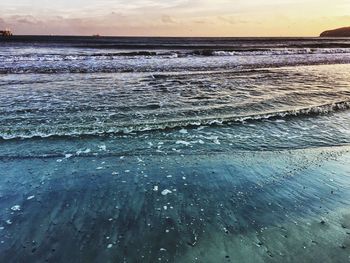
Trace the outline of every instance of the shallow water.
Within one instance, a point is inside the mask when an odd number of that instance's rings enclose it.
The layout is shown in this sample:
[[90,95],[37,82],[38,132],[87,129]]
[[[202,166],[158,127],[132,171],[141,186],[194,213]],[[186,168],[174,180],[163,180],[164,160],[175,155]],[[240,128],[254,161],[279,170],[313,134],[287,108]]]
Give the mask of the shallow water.
[[[0,241],[0,262],[305,262],[347,262],[350,258],[350,215],[349,211],[350,189],[350,63],[349,40],[277,39],[186,40],[191,44],[180,49],[178,39],[141,41],[148,49],[126,46],[125,39],[92,40],[79,47],[79,42],[62,38],[62,42],[47,43],[18,40],[0,46]],[[130,45],[135,45],[134,39],[129,39]]]

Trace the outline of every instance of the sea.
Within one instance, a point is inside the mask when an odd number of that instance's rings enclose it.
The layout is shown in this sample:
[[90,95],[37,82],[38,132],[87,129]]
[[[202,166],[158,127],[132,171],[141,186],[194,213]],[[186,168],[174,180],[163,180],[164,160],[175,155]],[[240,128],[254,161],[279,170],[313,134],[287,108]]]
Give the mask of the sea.
[[245,263],[282,262],[350,262],[350,38],[175,38],[40,36],[14,36],[0,39],[0,262],[16,263],[47,262],[146,262],[210,263],[233,262]]

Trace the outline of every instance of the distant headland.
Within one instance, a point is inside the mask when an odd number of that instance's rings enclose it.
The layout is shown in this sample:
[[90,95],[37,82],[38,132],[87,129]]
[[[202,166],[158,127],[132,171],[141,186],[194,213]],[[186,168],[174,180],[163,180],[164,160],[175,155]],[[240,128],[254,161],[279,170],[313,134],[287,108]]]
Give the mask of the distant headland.
[[342,27],[337,29],[325,31],[320,34],[320,37],[350,37],[350,27]]

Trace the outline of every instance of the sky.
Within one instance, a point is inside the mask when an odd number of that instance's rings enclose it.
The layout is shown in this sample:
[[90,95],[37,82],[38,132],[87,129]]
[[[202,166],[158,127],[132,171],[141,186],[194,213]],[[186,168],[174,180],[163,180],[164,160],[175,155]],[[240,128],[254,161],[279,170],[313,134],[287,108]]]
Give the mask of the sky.
[[275,36],[317,36],[324,30],[346,26],[350,26],[350,0],[212,0],[55,0],[1,0],[0,7],[0,28],[10,28],[14,34],[65,35],[91,35],[95,34],[121,36]]

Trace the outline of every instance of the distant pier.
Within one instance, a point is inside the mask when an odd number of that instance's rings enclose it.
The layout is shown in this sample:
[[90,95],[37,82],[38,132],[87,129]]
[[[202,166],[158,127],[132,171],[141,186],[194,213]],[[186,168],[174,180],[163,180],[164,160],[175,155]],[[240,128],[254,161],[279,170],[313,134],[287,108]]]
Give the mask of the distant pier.
[[4,37],[8,37],[13,35],[11,31],[6,29],[7,30],[0,30],[0,36]]

